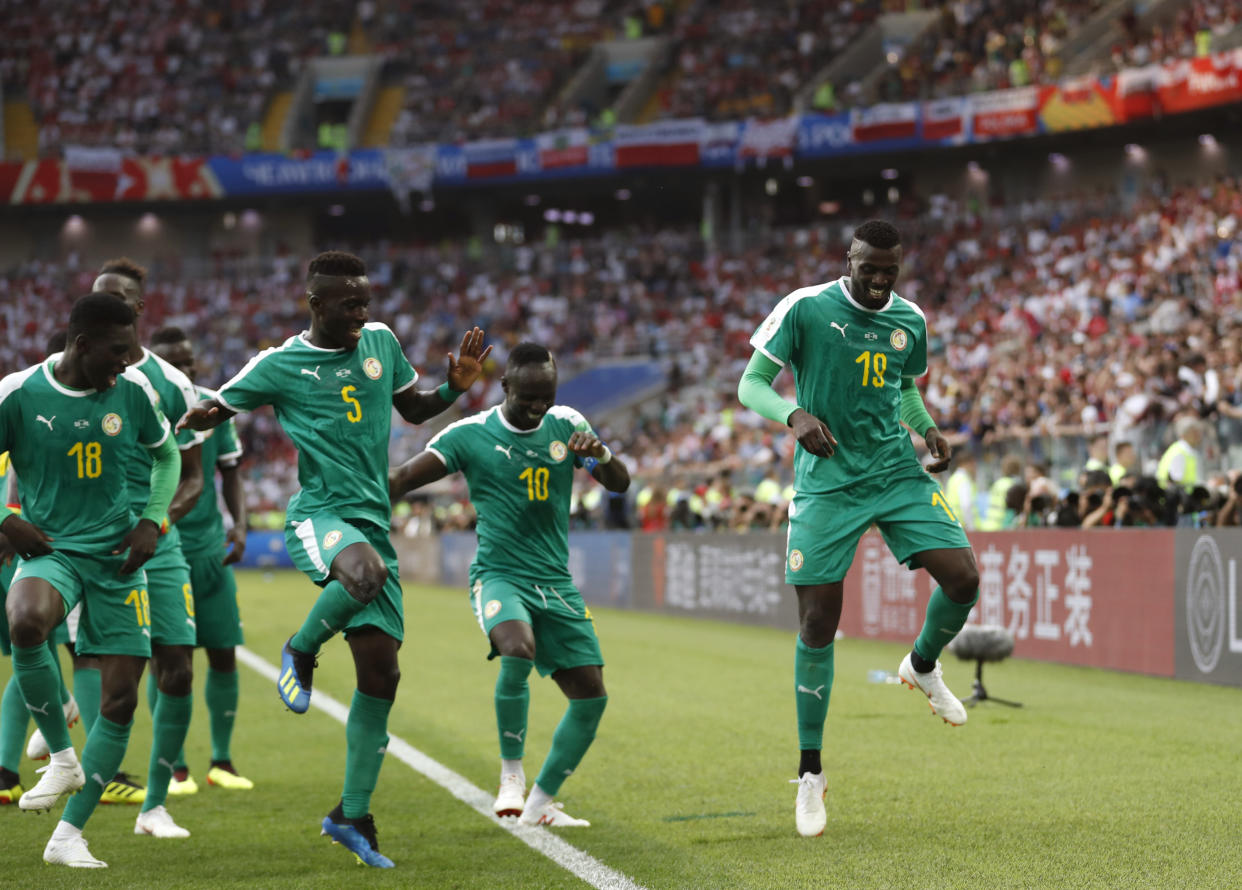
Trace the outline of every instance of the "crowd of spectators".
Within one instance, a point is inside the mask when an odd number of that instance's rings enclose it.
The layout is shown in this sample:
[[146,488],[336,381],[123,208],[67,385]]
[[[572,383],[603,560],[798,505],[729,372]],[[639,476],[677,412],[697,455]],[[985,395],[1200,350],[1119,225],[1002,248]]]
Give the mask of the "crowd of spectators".
[[39,128],[40,152],[53,155],[66,145],[115,147],[136,154],[236,152],[246,147],[247,132],[259,123],[270,92],[294,79],[308,57],[330,53],[350,26],[353,11],[329,0],[259,0],[247,3],[184,3],[167,0],[134,0],[121,5],[103,0],[0,0],[4,39],[0,44],[0,78],[7,98],[26,95]]
[[[918,208],[918,217],[900,221],[908,248],[899,292],[923,306],[929,321],[930,374],[923,382],[929,411],[958,448],[979,453],[981,485],[997,475],[1000,458],[1011,451],[1048,465],[1051,485],[1073,491],[1091,436],[1106,431],[1112,444],[1130,443],[1147,475],[1174,434],[1170,422],[1186,415],[1209,421],[1200,449],[1208,469],[1242,466],[1242,290],[1238,242],[1242,187],[1232,178],[1206,185],[1153,189],[1127,203],[1101,195],[997,208],[971,208],[940,199]],[[465,328],[478,323],[497,346],[487,381],[458,406],[467,413],[502,400],[497,376],[509,348],[521,338],[547,342],[560,357],[563,375],[608,355],[647,355],[667,370],[667,392],[603,423],[607,438],[628,461],[644,502],[627,505],[639,522],[670,521],[731,526],[777,522],[794,444],[789,434],[737,406],[735,391],[754,329],[784,294],[807,283],[832,281],[843,273],[842,251],[853,225],[838,221],[813,227],[749,231],[736,245],[707,242],[694,230],[614,230],[596,237],[483,248],[473,243],[362,246],[375,292],[372,316],[393,326],[416,367],[434,383]],[[257,349],[280,342],[306,325],[301,280],[305,257],[282,256],[265,263],[262,276],[228,268],[191,274],[168,259],[153,268],[144,331],[172,322],[196,333],[205,385],[221,384]],[[72,260],[55,264],[29,263],[0,276],[0,366],[10,370],[35,362],[73,296],[88,287],[94,271]],[[292,485],[291,453],[268,417],[247,426],[255,497],[279,506]],[[414,454],[434,428],[398,426],[393,455]],[[699,502],[722,473],[739,500]],[[755,510],[754,491],[773,468],[778,476]],[[777,382],[791,395],[793,382],[784,374]]]
[[1122,42],[1113,47],[1107,64],[1114,70],[1141,67],[1170,57],[1187,58],[1207,54],[1215,49],[1215,42],[1235,29],[1242,21],[1242,3],[1237,0],[1194,0],[1180,5],[1171,21],[1142,24],[1131,10],[1121,20]]

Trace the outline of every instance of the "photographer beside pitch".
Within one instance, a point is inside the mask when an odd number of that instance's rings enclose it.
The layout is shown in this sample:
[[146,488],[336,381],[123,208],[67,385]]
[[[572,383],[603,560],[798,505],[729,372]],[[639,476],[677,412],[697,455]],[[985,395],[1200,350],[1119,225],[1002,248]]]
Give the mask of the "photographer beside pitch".
[[[796,493],[790,505],[786,579],[798,592],[800,625],[793,672],[801,759],[795,808],[797,831],[804,836],[820,836],[826,825],[821,747],[834,673],[833,643],[842,610],[843,582],[862,534],[875,523],[898,561],[926,569],[939,584],[929,600],[923,631],[898,668],[901,682],[926,694],[935,713],[954,726],[966,723],[966,710],[943,682],[938,656],[963,625],[978,596],[979,577],[969,540],[931,473],[947,469],[952,450],[927,412],[914,380],[927,372],[927,327],[922,310],[892,291],[902,267],[900,233],[888,222],[873,219],[857,228],[847,255],[847,274],[836,281],[795,290],[779,302],[750,339],[755,349],[738,388],[740,402],[760,415],[791,427],[798,441],[794,464]],[[772,387],[772,382],[786,364],[794,372],[798,404],[787,402]],[[935,460],[926,470],[920,465],[904,423],[923,437]]]

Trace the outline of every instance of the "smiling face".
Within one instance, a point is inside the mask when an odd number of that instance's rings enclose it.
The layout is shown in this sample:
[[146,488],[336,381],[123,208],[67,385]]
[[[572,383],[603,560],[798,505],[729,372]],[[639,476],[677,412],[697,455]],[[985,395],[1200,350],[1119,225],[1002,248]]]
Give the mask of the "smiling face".
[[557,382],[556,366],[552,361],[540,364],[525,364],[507,372],[502,379],[502,387],[506,395],[502,410],[507,421],[518,429],[527,430],[536,428],[555,401]]
[[322,348],[354,350],[357,346],[364,326],[369,319],[369,307],[371,300],[369,281],[366,276],[336,276],[314,275],[308,285],[308,301],[311,311],[311,343]]
[[129,364],[129,357],[136,344],[133,326],[112,324],[101,327],[89,334],[79,335],[72,344],[76,355],[78,371],[86,384],[98,391],[103,391],[115,386],[118,378]]
[[870,309],[883,308],[888,302],[901,270],[902,250],[900,244],[890,248],[878,248],[857,239],[852,243],[847,259],[851,293],[855,301]]

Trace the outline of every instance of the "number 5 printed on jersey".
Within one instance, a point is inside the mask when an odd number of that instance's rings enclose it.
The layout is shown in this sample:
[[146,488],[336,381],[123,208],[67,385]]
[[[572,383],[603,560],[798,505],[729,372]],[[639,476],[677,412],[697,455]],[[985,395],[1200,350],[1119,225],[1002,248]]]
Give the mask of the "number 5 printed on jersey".
[[352,423],[358,423],[362,418],[362,409],[360,404],[357,399],[352,396],[352,393],[356,392],[357,388],[352,385],[345,385],[341,391],[341,397],[344,402],[351,406],[346,415],[347,419]]

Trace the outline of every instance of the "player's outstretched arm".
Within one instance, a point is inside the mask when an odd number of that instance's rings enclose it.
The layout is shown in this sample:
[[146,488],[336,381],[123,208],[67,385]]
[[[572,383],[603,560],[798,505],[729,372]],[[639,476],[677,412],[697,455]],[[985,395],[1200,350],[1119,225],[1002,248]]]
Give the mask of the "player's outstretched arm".
[[577,429],[571,435],[567,444],[570,451],[581,457],[594,460],[595,464],[590,469],[592,476],[609,491],[620,493],[628,489],[630,482],[628,470],[623,461],[616,459],[608,447],[594,435]]
[[425,451],[398,466],[390,469],[389,476],[390,500],[396,502],[409,492],[443,478],[448,474],[445,464],[437,454],[431,451]]
[[404,420],[412,424],[419,424],[442,412],[474,384],[481,373],[483,363],[492,350],[491,346],[483,346],[484,332],[476,327],[463,335],[458,357],[448,353],[448,372],[445,383],[435,390],[419,391],[410,388],[394,395],[392,403]]
[[179,419],[175,427],[177,432],[187,428],[199,431],[210,430],[233,417],[237,413],[222,405],[217,399],[204,399],[189,409],[185,415]]

